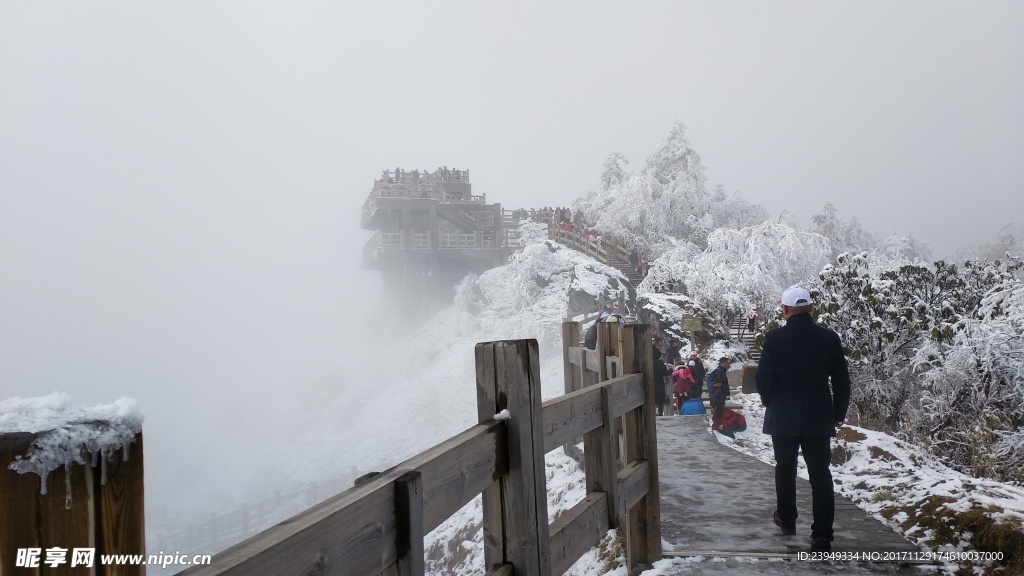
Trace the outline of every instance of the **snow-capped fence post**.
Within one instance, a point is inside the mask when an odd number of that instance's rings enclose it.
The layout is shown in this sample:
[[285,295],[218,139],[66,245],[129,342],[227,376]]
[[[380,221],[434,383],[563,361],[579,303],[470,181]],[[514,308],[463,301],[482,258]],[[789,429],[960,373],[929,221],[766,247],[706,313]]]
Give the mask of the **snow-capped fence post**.
[[[128,432],[123,446],[107,446],[91,465],[91,456],[84,447],[63,446],[82,451],[51,470],[46,462],[49,455],[34,451],[38,448],[45,453],[50,430],[36,432],[0,432],[0,574],[37,573],[29,569],[15,567],[18,549],[40,549],[44,551],[39,563],[43,567],[47,549],[60,548],[66,551],[65,561],[70,565],[72,550],[94,548],[97,563],[101,554],[144,554],[144,510],[142,434]],[[115,427],[109,422],[81,422],[74,420],[56,424],[66,435],[79,431],[86,436],[90,427],[109,429]],[[116,565],[118,575],[145,575],[145,566]],[[125,429],[135,427],[134,422]],[[141,418],[136,424],[141,428]]]
[[507,409],[512,417],[506,420],[508,472],[483,492],[483,522],[485,566],[489,571],[505,564],[512,564],[517,574],[546,576],[550,574],[549,528],[548,524],[539,360],[537,341],[533,339],[482,343],[476,345],[477,403],[480,423],[492,420],[495,414]]

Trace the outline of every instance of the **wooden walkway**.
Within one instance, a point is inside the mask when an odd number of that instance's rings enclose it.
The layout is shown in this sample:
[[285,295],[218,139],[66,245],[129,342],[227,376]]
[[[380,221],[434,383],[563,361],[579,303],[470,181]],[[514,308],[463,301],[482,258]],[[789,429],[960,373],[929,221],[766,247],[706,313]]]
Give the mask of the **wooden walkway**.
[[[709,430],[707,418],[702,416],[657,417],[661,493],[662,537],[665,542],[664,556],[734,556],[764,558],[797,558],[798,553],[810,551],[811,498],[809,482],[797,478],[798,519],[796,536],[786,536],[773,524],[772,515],[776,507],[774,484],[774,467],[721,444]],[[834,552],[917,552],[917,547],[837,493]]]

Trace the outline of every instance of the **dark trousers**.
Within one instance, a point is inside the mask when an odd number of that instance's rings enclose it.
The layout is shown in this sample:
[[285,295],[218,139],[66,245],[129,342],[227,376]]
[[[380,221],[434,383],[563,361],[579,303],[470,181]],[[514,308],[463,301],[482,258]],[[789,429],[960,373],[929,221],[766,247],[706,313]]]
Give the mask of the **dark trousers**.
[[796,479],[798,450],[802,448],[804,460],[807,466],[812,493],[812,506],[813,522],[811,528],[811,537],[825,537],[832,541],[835,510],[833,485],[830,469],[831,457],[830,438],[826,436],[801,437],[797,436],[780,436],[772,435],[772,439],[776,462],[775,471],[775,479],[777,498],[777,507],[783,524],[793,526],[798,515],[796,504]]

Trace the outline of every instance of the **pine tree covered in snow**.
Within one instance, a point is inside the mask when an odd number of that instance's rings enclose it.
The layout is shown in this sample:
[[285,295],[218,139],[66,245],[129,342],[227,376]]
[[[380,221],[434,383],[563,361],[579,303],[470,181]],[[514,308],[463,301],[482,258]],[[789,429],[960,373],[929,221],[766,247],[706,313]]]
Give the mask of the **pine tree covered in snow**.
[[930,250],[927,245],[909,235],[895,235],[883,240],[863,229],[856,217],[846,222],[840,217],[834,205],[827,203],[818,214],[811,217],[813,231],[827,238],[832,248],[832,261],[844,253],[855,253],[867,252],[872,260],[872,266],[876,268],[898,264],[927,261],[930,257]]
[[978,258],[994,260],[1006,258],[1006,254],[1024,255],[1024,227],[1011,221],[998,231],[993,238],[975,245],[968,246],[956,252],[952,260],[960,261],[974,258]]
[[671,247],[668,238],[692,244],[698,249],[705,248],[709,236],[715,229],[725,226],[737,228],[763,221],[767,213],[759,206],[750,204],[737,195],[728,196],[721,187],[712,192],[707,190],[703,164],[699,155],[685,138],[685,126],[676,120],[662,144],[648,159],[645,168],[638,172],[627,172],[627,160],[619,153],[612,154],[605,162],[601,178],[601,187],[576,200],[572,208],[588,225],[602,234],[608,234],[650,258]]
[[838,258],[840,254],[848,252],[858,253],[875,249],[879,244],[878,238],[865,230],[856,218],[846,222],[841,219],[835,206],[827,202],[820,212],[811,217],[813,231],[824,236],[829,239],[833,251],[832,260]]

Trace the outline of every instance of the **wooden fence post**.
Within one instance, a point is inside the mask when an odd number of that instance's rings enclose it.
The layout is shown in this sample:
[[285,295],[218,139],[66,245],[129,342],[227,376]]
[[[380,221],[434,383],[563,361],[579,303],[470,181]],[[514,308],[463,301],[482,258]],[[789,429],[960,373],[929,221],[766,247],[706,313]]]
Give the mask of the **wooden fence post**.
[[[490,570],[505,564],[505,559],[502,499],[502,487],[500,481],[494,481],[482,494],[482,525],[485,569]],[[478,423],[488,421],[499,411],[493,349],[480,342],[475,348],[475,358],[478,417]],[[507,407],[507,398],[503,398],[503,407]]]
[[570,362],[569,349],[578,347],[580,342],[580,330],[581,328],[579,322],[563,322],[562,328],[563,344],[562,342],[564,374],[564,392],[567,394],[582,388],[581,368],[576,368]]
[[647,461],[649,469],[649,486],[647,494],[628,512],[627,551],[627,565],[629,569],[638,564],[649,565],[662,557],[660,521],[660,495],[656,438],[655,405],[655,386],[665,385],[654,381],[652,350],[650,342],[650,327],[646,325],[629,325],[623,327],[622,349],[622,360],[625,371],[631,373],[644,373],[645,403],[639,407],[626,413],[623,418],[625,449],[625,459],[627,463],[637,460]]
[[611,415],[611,408],[608,388],[601,388],[602,426],[584,434],[584,468],[587,486],[587,493],[600,492],[607,494],[609,527],[618,527],[620,522],[619,511],[616,505],[618,480],[617,437],[615,426],[615,420]]
[[607,356],[616,356],[617,333],[611,329],[615,324],[604,322],[599,322],[598,324],[596,349],[598,353],[599,367],[599,381],[603,382],[611,378],[608,369]]
[[[580,323],[571,321],[567,321],[562,324],[563,344],[562,348],[563,354],[564,388],[566,394],[582,389],[586,358],[582,354],[580,358],[581,365],[577,366],[570,361],[570,350],[578,348],[580,341]],[[563,452],[582,464],[582,455],[576,445],[580,440],[579,436],[563,446]]]
[[489,420],[503,409],[509,409],[510,417],[506,422],[508,473],[483,493],[483,518],[485,566],[489,571],[503,564],[513,564],[515,574],[546,576],[550,575],[550,558],[541,401],[542,397],[537,340],[530,339],[476,344],[478,415],[481,422]]
[[[603,492],[608,496],[608,514],[609,526],[618,527],[620,519],[616,505],[618,462],[618,445],[616,425],[616,419],[611,416],[610,398],[607,389],[601,388],[602,419],[603,425],[589,432],[584,435],[584,467],[588,493]],[[613,347],[616,340],[612,328],[617,324],[605,323],[598,323],[596,351],[598,370],[594,376],[598,384],[607,379],[607,365],[606,358],[614,353]]]
[[421,576],[425,573],[424,550],[423,486],[421,472],[412,469],[395,480],[395,495],[397,528],[398,576]]

